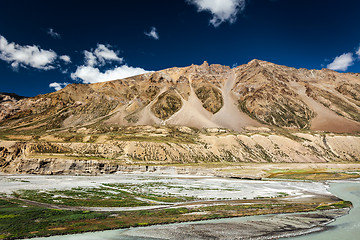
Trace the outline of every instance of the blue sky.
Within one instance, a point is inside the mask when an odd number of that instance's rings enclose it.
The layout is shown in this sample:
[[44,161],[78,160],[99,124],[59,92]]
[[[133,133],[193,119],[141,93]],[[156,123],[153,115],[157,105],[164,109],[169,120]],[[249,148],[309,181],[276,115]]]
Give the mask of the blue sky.
[[200,64],[204,61],[231,66],[241,65],[255,58],[293,67],[314,69],[329,68],[340,71],[360,72],[360,32],[358,28],[360,21],[359,15],[360,1],[350,0],[337,1],[331,0],[173,0],[148,0],[80,2],[63,0],[59,1],[7,1],[0,4],[0,92],[13,92],[26,96],[33,96],[54,91],[70,83],[89,83],[110,80],[150,71],[154,71],[176,66],[180,67],[195,64]]

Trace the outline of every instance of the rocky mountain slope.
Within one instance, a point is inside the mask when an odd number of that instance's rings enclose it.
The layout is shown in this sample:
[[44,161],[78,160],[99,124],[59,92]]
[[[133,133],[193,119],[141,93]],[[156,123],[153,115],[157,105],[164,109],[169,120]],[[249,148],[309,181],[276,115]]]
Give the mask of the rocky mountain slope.
[[11,93],[0,93],[0,118],[1,120],[7,117],[8,116],[12,116],[10,115],[15,114],[21,109],[17,109],[15,108],[19,106],[18,101],[25,98],[26,97],[19,96],[15,94]]
[[132,170],[148,170],[149,166],[171,164],[292,163],[358,163],[360,158],[360,74],[340,73],[325,69],[319,70],[296,69],[258,60],[231,69],[227,66],[202,64],[181,68],[172,68],[124,79],[94,84],[72,84],[59,91],[30,98],[23,98],[7,94],[0,94],[0,171],[13,173],[68,174],[93,174]]
[[20,129],[29,128],[41,131],[91,125],[91,124],[129,126],[136,125],[179,125],[200,128],[225,128],[240,131],[247,127],[275,126],[284,128],[317,130],[335,132],[360,132],[360,74],[340,73],[326,69],[318,70],[297,69],[258,60],[253,60],[248,63],[232,69],[227,66],[202,64],[181,68],[173,68],[119,80],[93,84],[71,84],[59,91],[30,98],[1,102],[0,126],[4,129]]
[[[146,170],[155,170],[159,168],[154,166],[208,163],[209,165],[224,163],[222,164],[258,163],[358,163],[360,155],[360,136],[354,136],[333,134],[290,132],[275,132],[265,128],[259,128],[242,132],[231,132],[221,129],[194,130],[187,127],[165,127],[137,126],[118,129],[113,129],[102,134],[80,129],[75,133],[53,132],[41,137],[18,141],[0,141],[0,171],[12,173],[69,174],[89,174],[112,173],[119,171]],[[23,135],[13,135],[8,138],[23,137]]]

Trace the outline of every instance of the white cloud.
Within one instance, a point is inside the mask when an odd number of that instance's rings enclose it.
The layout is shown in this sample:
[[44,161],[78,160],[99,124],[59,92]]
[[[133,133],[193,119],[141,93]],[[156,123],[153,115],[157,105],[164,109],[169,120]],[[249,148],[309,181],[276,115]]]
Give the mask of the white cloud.
[[50,83],[49,86],[49,87],[53,88],[57,91],[61,90],[63,88],[68,85],[68,83],[64,83],[52,82],[54,83]]
[[212,14],[212,18],[210,22],[214,27],[218,27],[221,23],[228,21],[228,22],[233,23],[236,21],[237,15],[240,12],[244,10],[245,6],[245,0],[186,0],[187,2],[196,6],[198,11],[199,12],[203,11],[207,11],[211,13]]
[[85,58],[85,63],[90,66],[93,66],[97,64],[97,59],[95,55],[91,52],[85,50],[84,52]]
[[129,77],[149,72],[141,68],[135,67],[130,67],[126,65],[122,65],[122,66],[107,70],[105,72],[101,72],[98,68],[95,68],[91,66],[79,66],[76,71],[76,72],[71,74],[71,78],[75,80],[80,80],[84,83],[94,83],[107,81],[126,78]]
[[346,71],[349,66],[353,65],[355,60],[353,56],[353,53],[345,53],[341,55],[336,57],[333,62],[327,65],[327,68],[333,70],[335,70]]
[[357,51],[356,52],[356,53],[359,59],[360,57],[360,46]]
[[46,70],[52,69],[55,67],[52,65],[57,58],[57,54],[52,50],[44,50],[35,45],[31,46],[30,45],[22,46],[18,44],[14,43],[9,43],[6,38],[0,35],[0,59],[10,63],[13,68],[16,69],[20,66],[24,67],[29,66],[34,68]]
[[85,61],[86,65],[91,66],[95,66],[99,65],[100,66],[104,65],[107,61],[112,61],[119,62],[119,63],[123,62],[123,58],[122,58],[118,56],[118,52],[114,52],[116,51],[110,49],[111,47],[110,45],[98,44],[96,50],[92,49],[91,51],[84,51],[85,57]]
[[103,71],[99,67],[103,68],[105,64],[115,62],[123,63],[124,59],[118,56],[118,51],[111,50],[111,45],[98,44],[96,49],[91,49],[91,51],[84,51],[85,64],[77,67],[76,71],[73,73],[71,73],[71,78],[74,80],[80,81],[83,83],[92,83],[103,82],[112,80],[121,79],[149,72],[139,67],[132,67],[125,64]]
[[66,63],[71,63],[71,58],[67,55],[63,55],[58,58],[60,59]]
[[55,39],[60,39],[61,37],[62,36],[58,33],[53,30],[55,29],[49,28],[47,32],[47,34],[48,34]]
[[152,27],[150,31],[151,32],[144,32],[145,35],[156,40],[160,39],[159,38],[159,35],[156,28],[154,27]]

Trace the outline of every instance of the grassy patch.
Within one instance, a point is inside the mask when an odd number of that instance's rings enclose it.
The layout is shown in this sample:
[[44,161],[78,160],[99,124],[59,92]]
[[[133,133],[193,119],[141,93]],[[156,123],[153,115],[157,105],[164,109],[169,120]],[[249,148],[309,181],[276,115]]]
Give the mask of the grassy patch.
[[123,189],[125,189],[129,191],[133,194],[133,196],[139,197],[151,200],[163,202],[181,202],[193,200],[197,199],[193,197],[184,196],[180,196],[168,193],[166,194],[161,194],[157,193],[157,194],[152,191],[152,188],[162,187],[166,187],[167,189],[176,188],[180,188],[184,189],[184,187],[176,186],[176,187],[159,182],[149,182],[151,183],[133,184],[103,184],[106,186],[118,188]]
[[[262,203],[231,205],[216,205],[194,208],[177,208],[157,210],[146,210],[110,213],[99,213],[87,211],[74,211],[47,209],[39,207],[29,206],[20,201],[0,199],[0,216],[12,216],[10,217],[2,218],[0,226],[0,239],[11,239],[66,234],[121,228],[190,221],[213,219],[217,218],[247,216],[254,215],[284,213],[299,212],[337,208],[351,207],[351,203],[346,201],[334,202],[326,202],[321,204],[313,203],[294,203],[264,200]],[[199,212],[203,214],[190,214]]]
[[10,239],[50,235],[57,231],[49,230],[58,227],[58,225],[69,224],[74,221],[85,221],[89,219],[103,219],[108,217],[109,213],[95,213],[93,212],[85,213],[81,211],[62,211],[29,206],[25,206],[24,204],[14,203],[6,200],[0,199],[0,216],[8,216],[0,219],[0,239]]
[[320,206],[316,207],[317,210],[321,210],[336,209],[346,208],[350,208],[352,207],[352,203],[349,201],[340,201],[335,203],[329,204],[321,204]]
[[286,179],[305,180],[320,181],[327,180],[337,180],[355,178],[359,178],[360,176],[358,173],[338,172],[317,171],[311,170],[305,170],[301,169],[303,170],[287,170],[274,172],[274,171],[267,177],[270,178]]
[[55,190],[46,192],[38,190],[24,190],[13,193],[15,197],[29,200],[48,204],[74,206],[97,207],[124,207],[145,206],[150,204],[140,200],[135,199],[133,194],[124,191],[118,190],[110,190],[106,188],[75,188],[70,190]]
[[15,192],[13,196],[20,199],[24,199],[37,202],[55,205],[75,206],[92,207],[129,207],[146,206],[157,203],[154,201],[167,202],[181,202],[195,200],[196,198],[188,196],[184,196],[167,193],[156,193],[151,189],[159,187],[165,187],[168,189],[175,188],[179,188],[159,182],[149,182],[151,183],[133,184],[105,184],[101,187],[93,188],[82,188],[80,187],[67,190],[54,190],[50,191],[32,190],[23,190]]

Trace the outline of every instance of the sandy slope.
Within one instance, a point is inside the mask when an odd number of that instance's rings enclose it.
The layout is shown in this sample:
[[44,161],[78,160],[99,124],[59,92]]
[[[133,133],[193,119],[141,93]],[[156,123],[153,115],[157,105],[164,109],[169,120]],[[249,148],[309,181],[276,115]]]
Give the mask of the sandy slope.
[[239,110],[237,106],[237,98],[232,90],[232,89],[235,84],[235,75],[232,70],[225,84],[221,90],[223,97],[224,102],[224,106],[212,117],[212,120],[222,126],[227,128],[232,129],[239,131],[248,126],[257,127],[262,126],[260,123],[252,119],[247,115]]
[[[202,106],[202,102],[197,97],[193,88],[190,83],[191,89],[189,98],[187,101],[182,98],[183,106],[180,111],[176,113],[164,122],[167,124],[182,125],[200,128],[207,127],[205,128],[219,127],[233,129],[239,131],[248,126],[261,126],[261,124],[254,120],[238,109],[236,100],[237,98],[232,91],[232,87],[234,86],[235,82],[235,76],[232,70],[227,80],[222,88],[220,89],[222,93],[224,104],[220,111],[214,114],[213,114],[208,111]],[[191,83],[191,77],[190,80]]]
[[325,106],[306,95],[305,91],[305,87],[296,82],[290,82],[290,85],[306,104],[316,113],[316,117],[312,120],[311,125],[311,130],[328,131],[338,133],[347,132],[351,132],[360,131],[360,123],[340,116]]
[[166,119],[165,123],[169,124],[189,126],[191,127],[200,128],[222,127],[223,126],[211,121],[211,119],[213,114],[209,112],[203,107],[201,102],[196,95],[191,83],[191,76],[190,78],[190,95],[188,101],[182,98],[183,105],[181,109],[167,120]]

